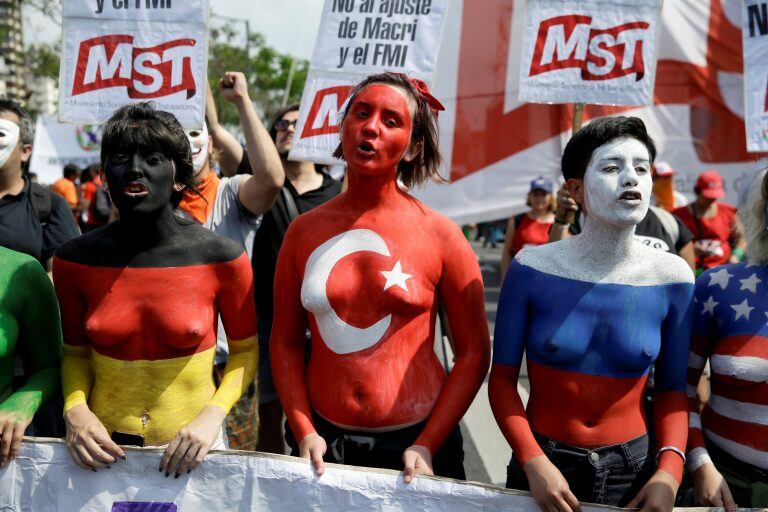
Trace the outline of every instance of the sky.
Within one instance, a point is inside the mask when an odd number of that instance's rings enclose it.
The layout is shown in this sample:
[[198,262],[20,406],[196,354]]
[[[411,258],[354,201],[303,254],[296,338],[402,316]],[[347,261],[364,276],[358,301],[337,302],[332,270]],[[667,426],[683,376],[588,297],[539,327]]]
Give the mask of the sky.
[[[210,0],[213,15],[211,21],[213,27],[228,22],[215,16],[227,16],[243,20],[248,20],[251,32],[261,32],[266,38],[267,44],[282,52],[301,58],[310,59],[319,27],[323,4],[323,0]],[[57,25],[29,8],[24,13],[24,38],[27,45],[40,42],[50,43],[56,41],[60,36],[60,29]],[[229,22],[240,34],[244,34],[244,23],[240,21]]]

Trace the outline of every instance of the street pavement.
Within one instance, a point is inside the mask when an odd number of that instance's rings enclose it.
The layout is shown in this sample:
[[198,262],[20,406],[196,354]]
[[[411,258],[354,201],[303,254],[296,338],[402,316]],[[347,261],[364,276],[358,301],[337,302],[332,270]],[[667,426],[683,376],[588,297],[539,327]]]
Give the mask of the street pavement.
[[[506,468],[511,456],[511,449],[501,433],[493,416],[488,400],[487,377],[461,423],[461,429],[464,437],[465,465],[468,480],[504,485],[506,478]],[[487,247],[483,249],[481,242],[471,242],[478,259],[485,284],[485,306],[489,329],[492,341],[496,316],[497,306],[500,290],[500,278],[501,244],[496,248]],[[526,368],[523,366],[518,386],[523,402],[527,403],[529,387]],[[448,362],[452,360],[449,347],[445,344],[448,355]]]

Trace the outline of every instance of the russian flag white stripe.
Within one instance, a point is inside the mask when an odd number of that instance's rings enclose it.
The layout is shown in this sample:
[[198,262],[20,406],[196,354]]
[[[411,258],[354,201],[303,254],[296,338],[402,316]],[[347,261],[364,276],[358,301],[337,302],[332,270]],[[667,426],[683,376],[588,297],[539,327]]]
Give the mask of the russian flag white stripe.
[[714,355],[710,359],[713,374],[717,374],[724,375],[751,382],[768,382],[768,359],[748,356],[736,356]]
[[768,469],[768,452],[759,450],[753,448],[724,438],[708,430],[705,430],[706,437],[719,447],[731,455],[744,462],[746,462],[762,469]]
[[735,420],[748,422],[768,426],[768,406],[737,401],[714,394],[710,398],[708,405],[711,409],[722,416]]
[[700,369],[704,367],[706,362],[706,359],[698,355],[691,351],[690,350],[688,360],[688,367],[694,369]]

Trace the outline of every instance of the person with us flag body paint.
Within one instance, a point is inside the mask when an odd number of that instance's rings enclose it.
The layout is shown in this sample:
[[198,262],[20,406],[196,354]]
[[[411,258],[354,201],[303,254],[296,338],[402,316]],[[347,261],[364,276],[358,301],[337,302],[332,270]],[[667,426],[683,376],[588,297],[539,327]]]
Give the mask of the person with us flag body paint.
[[[768,193],[768,172],[759,186],[753,189],[743,214],[747,245],[747,261],[721,266],[705,271],[696,281],[693,332],[688,364],[688,388],[690,415],[690,426],[688,442],[688,469],[693,476],[695,505],[719,507],[731,510],[741,507],[768,508],[768,299],[768,212],[766,208]],[[696,397],[696,387],[708,360],[710,364],[710,397],[700,413]]]
[[[508,469],[507,487],[529,490],[542,510],[566,512],[578,510],[580,501],[653,510],[671,510],[682,475],[687,429],[685,381],[691,323],[693,273],[680,257],[650,248],[634,240],[635,227],[647,213],[652,190],[651,167],[657,151],[641,119],[618,117],[595,120],[575,134],[564,149],[562,169],[568,191],[586,212],[583,233],[565,240],[521,251],[510,265],[501,292],[495,328],[493,363],[489,384],[489,396],[495,418],[514,451]],[[642,399],[651,366],[656,365],[653,424],[645,416]],[[516,387],[524,350],[532,393],[525,410]]]
[[[270,350],[274,381],[288,421],[286,436],[293,454],[310,459],[318,476],[324,472],[324,462],[402,470],[406,484],[420,473],[464,479],[462,439],[458,423],[476,394],[488,369],[490,350],[481,274],[474,253],[457,225],[421,204],[400,185],[411,186],[439,176],[436,111],[443,109],[423,82],[390,72],[367,77],[352,90],[341,126],[341,143],[335,154],[347,160],[348,191],[293,220],[287,232],[277,262],[274,299],[275,311]],[[445,308],[455,344],[455,363],[449,376],[434,352],[435,322],[439,303]],[[305,364],[305,329],[311,330],[311,355]]]
[[[83,468],[94,470],[107,467],[125,454],[118,444],[166,447],[158,470],[168,475],[182,476],[199,465],[210,449],[227,448],[222,425],[228,411],[252,382],[257,366],[256,314],[253,299],[253,282],[250,262],[241,246],[173,213],[185,190],[194,190],[193,165],[189,142],[182,126],[172,114],[155,109],[150,103],[140,103],[119,108],[104,126],[101,150],[101,167],[114,204],[120,213],[120,219],[61,246],[54,259],[54,281],[61,308],[64,351],[62,370],[67,446],[74,461]],[[227,333],[230,356],[217,389],[212,374],[219,313]]]

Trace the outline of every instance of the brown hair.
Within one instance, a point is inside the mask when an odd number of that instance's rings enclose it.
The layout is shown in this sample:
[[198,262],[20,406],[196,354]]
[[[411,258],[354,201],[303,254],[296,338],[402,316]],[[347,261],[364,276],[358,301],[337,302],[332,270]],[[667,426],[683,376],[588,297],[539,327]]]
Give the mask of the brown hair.
[[[439,173],[442,158],[439,151],[437,119],[436,115],[424,97],[422,97],[406,75],[399,73],[385,72],[369,76],[352,89],[341,119],[341,125],[348,114],[350,107],[358,94],[369,85],[379,83],[401,87],[409,94],[416,104],[416,109],[412,123],[411,143],[422,142],[422,149],[411,162],[400,160],[397,169],[397,177],[408,188],[422,184],[429,180],[440,182],[446,181]],[[344,159],[341,142],[332,155],[337,158]]]

